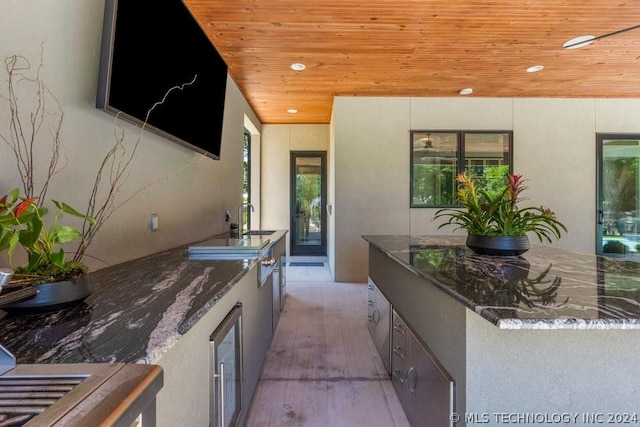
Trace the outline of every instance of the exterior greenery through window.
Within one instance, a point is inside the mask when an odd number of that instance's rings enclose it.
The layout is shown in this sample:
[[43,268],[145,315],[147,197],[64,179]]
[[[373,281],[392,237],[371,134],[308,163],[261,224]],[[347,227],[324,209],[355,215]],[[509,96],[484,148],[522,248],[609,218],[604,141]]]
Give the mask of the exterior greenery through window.
[[484,187],[497,190],[504,185],[504,177],[512,171],[512,145],[513,133],[509,131],[442,131],[412,130],[410,134],[411,150],[411,167],[410,186],[411,207],[440,207],[457,206],[456,195],[456,174],[466,171],[468,176],[473,177]]
[[[251,167],[251,158],[250,154],[251,148],[251,133],[246,129],[244,129],[243,148],[243,203],[251,203],[251,185],[250,187],[251,179],[250,173]],[[249,229],[251,214],[250,209],[243,209],[242,211],[243,219],[242,217],[243,230],[247,230]]]

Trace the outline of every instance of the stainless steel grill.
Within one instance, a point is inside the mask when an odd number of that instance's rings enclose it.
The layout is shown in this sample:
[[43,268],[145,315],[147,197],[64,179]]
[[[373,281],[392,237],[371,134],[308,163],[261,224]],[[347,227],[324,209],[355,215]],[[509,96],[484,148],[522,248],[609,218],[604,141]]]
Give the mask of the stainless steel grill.
[[66,375],[64,376],[22,376],[0,377],[0,427],[11,426],[21,426],[44,411],[86,379],[88,375]]
[[82,427],[94,425],[120,427],[129,427],[140,415],[146,427],[156,426],[156,409],[155,396],[163,386],[163,374],[160,366],[117,363],[103,364],[16,365],[14,356],[0,344],[0,427],[18,426],[39,427]]
[[76,427],[97,426],[130,427],[140,413],[145,426],[155,426],[155,396],[161,388],[163,383],[162,370],[159,366],[115,363],[104,364],[17,365],[0,376],[0,427],[13,426],[44,427]]

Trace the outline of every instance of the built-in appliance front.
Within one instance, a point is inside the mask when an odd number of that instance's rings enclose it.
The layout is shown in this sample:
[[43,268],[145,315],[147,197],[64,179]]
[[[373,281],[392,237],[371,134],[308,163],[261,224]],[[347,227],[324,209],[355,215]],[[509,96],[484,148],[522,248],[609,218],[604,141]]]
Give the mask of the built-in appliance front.
[[210,369],[211,373],[210,384],[211,407],[210,416],[210,426],[218,427],[236,426],[243,409],[242,394],[242,303],[237,303],[210,337]]

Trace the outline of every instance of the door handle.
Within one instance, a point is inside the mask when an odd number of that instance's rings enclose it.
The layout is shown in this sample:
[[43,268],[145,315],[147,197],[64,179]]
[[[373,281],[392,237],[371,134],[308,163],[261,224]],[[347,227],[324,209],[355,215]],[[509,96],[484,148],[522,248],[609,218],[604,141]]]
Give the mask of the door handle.
[[377,326],[380,321],[381,315],[379,311],[380,310],[375,309],[372,315],[373,324]]
[[393,353],[399,357],[404,359],[406,357],[405,352],[403,348],[399,346],[394,346],[393,351]]
[[405,382],[405,378],[401,370],[397,368],[395,368],[393,374],[393,378],[400,382],[402,384],[406,383]]
[[220,394],[219,398],[220,404],[220,426],[224,426],[225,416],[225,401],[224,397],[225,391],[224,366],[224,362],[219,362],[220,374]]
[[599,210],[598,211],[598,218],[597,222],[599,225],[603,225],[604,221],[604,214],[602,209],[601,209]]
[[403,335],[405,334],[405,331],[403,326],[399,323],[395,323],[393,326],[393,329]]
[[417,373],[414,367],[410,367],[407,373],[406,379],[407,385],[407,387],[410,393],[414,393],[417,386],[418,380]]

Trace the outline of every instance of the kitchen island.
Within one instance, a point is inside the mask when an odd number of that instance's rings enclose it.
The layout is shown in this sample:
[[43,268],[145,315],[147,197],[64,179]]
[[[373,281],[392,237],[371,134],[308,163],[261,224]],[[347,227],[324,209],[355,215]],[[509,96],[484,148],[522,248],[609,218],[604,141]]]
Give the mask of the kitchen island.
[[369,275],[371,280],[455,382],[455,413],[450,417],[460,425],[538,425],[640,424],[640,362],[640,264],[576,253],[535,245],[521,257],[492,257],[476,255],[464,245],[464,236],[362,236],[369,244]]
[[[26,315],[8,314],[0,320],[0,342],[15,356],[18,364],[95,363],[139,363],[160,365],[164,371],[164,386],[157,397],[158,425],[209,425],[209,336],[238,302],[243,303],[243,319],[245,352],[243,356],[244,374],[243,397],[247,406],[257,382],[271,334],[272,284],[260,286],[260,258],[253,256],[242,259],[190,259],[187,245],[99,270],[88,275],[94,291],[84,302],[70,309],[44,314]],[[266,247],[281,245],[287,230],[279,230],[268,236],[250,236],[253,240],[270,239]]]

